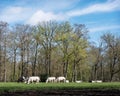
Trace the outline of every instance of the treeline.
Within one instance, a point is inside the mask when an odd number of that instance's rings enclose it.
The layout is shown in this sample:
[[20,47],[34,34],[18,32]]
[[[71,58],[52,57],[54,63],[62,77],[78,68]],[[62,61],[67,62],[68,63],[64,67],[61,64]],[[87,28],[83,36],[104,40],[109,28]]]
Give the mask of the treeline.
[[35,76],[33,75],[42,76],[40,75],[54,76],[58,77],[59,76],[64,76],[71,81],[80,80],[86,81],[93,80],[114,81],[120,81],[120,37],[115,36],[114,34],[108,33],[107,33],[102,36],[101,35],[101,40],[98,45],[90,42],[89,41],[88,30],[84,24],[75,24],[73,25],[68,22],[64,22],[60,23],[54,21],[44,22],[40,23],[35,26],[26,25],[20,24],[13,25],[11,28],[8,24],[8,23],[0,21],[0,81],[13,81],[17,80],[18,77],[23,76]]

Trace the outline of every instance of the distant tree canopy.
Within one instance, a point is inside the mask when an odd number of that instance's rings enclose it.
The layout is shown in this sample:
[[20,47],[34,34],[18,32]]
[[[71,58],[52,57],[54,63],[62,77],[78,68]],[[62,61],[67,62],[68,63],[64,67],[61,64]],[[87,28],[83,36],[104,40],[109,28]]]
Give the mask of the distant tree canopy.
[[108,33],[104,34],[101,38],[101,43],[100,41],[99,46],[92,43],[88,41],[88,30],[84,24],[75,24],[73,25],[69,23],[71,22],[65,22],[59,23],[55,21],[42,22],[34,26],[27,25],[21,24],[16,24],[12,27],[11,27],[5,22],[0,21],[0,81],[16,81],[18,77],[23,76],[36,76],[34,75],[43,76],[47,77],[45,76],[64,76],[71,81],[81,80],[85,81],[94,80],[100,79],[104,81],[120,81],[120,37],[115,37],[114,34]]

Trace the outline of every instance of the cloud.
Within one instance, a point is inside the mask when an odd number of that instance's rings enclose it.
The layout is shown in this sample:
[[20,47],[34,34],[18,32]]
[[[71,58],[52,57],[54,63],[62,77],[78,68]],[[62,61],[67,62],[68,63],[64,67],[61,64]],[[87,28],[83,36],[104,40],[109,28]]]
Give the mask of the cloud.
[[33,25],[37,24],[38,22],[45,21],[53,20],[60,21],[67,20],[66,14],[65,16],[63,13],[55,13],[51,11],[52,12],[46,12],[42,10],[39,10],[35,11],[37,10],[32,10],[32,8],[20,7],[6,7],[6,8],[2,10],[0,17],[1,22],[2,21],[5,21],[9,23],[14,23],[21,22]]
[[[68,20],[69,17],[66,16],[66,14],[65,10],[70,9],[77,4],[80,0],[73,0],[69,2],[69,0],[60,0],[62,1],[54,0],[49,0],[51,1],[47,0],[46,1],[42,0],[35,0],[33,3],[33,0],[22,0],[18,1],[16,0],[13,2],[9,2],[9,4],[8,5],[3,3],[5,6],[1,9],[0,10],[0,19],[1,21],[5,21],[9,23],[18,23],[20,22],[30,24],[37,24],[37,23],[42,21],[57,20],[57,21]],[[10,4],[12,5],[9,5]]]
[[53,20],[62,21],[66,19],[67,19],[67,17],[61,13],[62,14],[58,13],[60,14],[56,14],[52,12],[45,12],[41,10],[36,11],[31,17],[30,17],[26,23],[34,25],[38,23],[38,22],[47,21]]
[[5,21],[9,23],[14,22],[19,22],[25,20],[29,15],[29,13],[27,13],[31,10],[30,9],[21,7],[8,7],[3,10],[2,11],[0,16],[0,20]]
[[74,10],[67,12],[67,15],[71,17],[76,16],[86,15],[87,14],[99,12],[108,12],[116,10],[120,10],[120,0],[108,0],[106,3],[96,4],[89,6],[88,7],[81,10]]
[[102,26],[91,28],[89,28],[90,32],[97,32],[100,31],[98,32],[103,31],[107,31],[108,29],[108,31],[116,29],[120,29],[120,25],[111,25],[109,26]]
[[[23,22],[24,23],[31,24],[33,25],[39,23],[37,22],[53,20],[60,21],[69,20],[70,18],[74,18],[76,16],[86,15],[87,14],[99,12],[108,12],[116,10],[120,10],[120,0],[108,0],[107,2],[99,4],[95,4],[87,7],[81,10],[75,10],[69,11],[73,8],[77,8],[74,6],[79,4],[80,0],[71,0],[69,3],[69,0],[62,0],[59,2],[56,0],[51,0],[51,2],[48,1],[50,0],[46,0],[46,2],[43,1],[39,4],[38,2],[40,2],[39,0],[35,0],[36,3],[38,4],[34,3],[32,5],[32,1],[28,0],[23,3],[24,0],[20,1],[22,2],[16,2],[21,4],[26,5],[27,2],[27,6],[25,7],[21,6],[23,7],[10,6],[5,8],[0,11],[0,20],[5,21],[9,23]],[[37,5],[35,6],[34,4],[35,4]],[[43,5],[43,6],[41,5],[42,3]],[[38,7],[41,6],[43,7]],[[28,4],[29,2],[29,6]]]
[[[54,11],[63,10],[70,9],[76,6],[76,4],[77,4],[82,0],[46,0],[46,3],[45,1],[43,5],[45,6],[42,6],[42,9],[45,11]],[[44,1],[45,0],[43,0],[43,1]],[[48,9],[48,7],[49,7],[49,8]]]

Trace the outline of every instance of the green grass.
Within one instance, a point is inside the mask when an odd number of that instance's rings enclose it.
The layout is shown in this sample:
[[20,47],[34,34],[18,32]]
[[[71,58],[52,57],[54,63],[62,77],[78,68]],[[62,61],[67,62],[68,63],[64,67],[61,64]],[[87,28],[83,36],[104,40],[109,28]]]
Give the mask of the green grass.
[[47,90],[51,89],[49,90],[54,89],[119,89],[120,91],[120,82],[108,83],[49,83],[45,84],[47,83],[32,84],[16,83],[11,82],[3,83],[1,81],[0,86],[0,92],[13,92],[17,91],[32,90],[38,90],[49,89]]

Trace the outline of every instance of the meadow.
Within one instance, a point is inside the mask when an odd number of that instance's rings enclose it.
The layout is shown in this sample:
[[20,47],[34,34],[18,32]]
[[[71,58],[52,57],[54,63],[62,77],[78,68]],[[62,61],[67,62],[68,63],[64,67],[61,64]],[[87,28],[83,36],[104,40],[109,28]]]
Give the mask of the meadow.
[[[104,83],[47,83],[31,84],[20,83],[10,82],[2,83],[1,81],[0,86],[0,94],[6,93],[4,94],[11,94],[11,93],[13,94],[8,96],[11,96],[16,94],[16,92],[22,92],[20,93],[18,94],[22,94],[23,91],[24,92],[24,96],[31,96],[33,95],[28,95],[29,92],[34,92],[35,95],[37,91],[38,92],[40,92],[36,94],[39,94],[42,92],[42,93],[44,92],[45,93],[47,89],[48,93],[46,94],[50,94],[50,91],[51,93],[52,91],[51,95],[52,94],[57,92],[59,92],[58,94],[62,94],[61,93],[63,94],[63,91],[60,92],[59,91],[60,90],[64,90],[64,93],[67,94],[72,94],[70,93],[71,91],[73,95],[74,94],[76,94],[72,92],[78,92],[76,93],[79,94],[81,92],[83,93],[84,91],[84,95],[86,93],[90,93],[91,95],[91,91],[94,90],[99,93],[99,91],[103,93],[104,90],[108,90],[106,91],[107,93],[109,90],[109,92],[111,95],[110,91],[111,92],[115,90],[117,90],[117,93],[116,92],[116,91],[115,92],[117,95],[119,92],[120,94],[120,82],[116,82]],[[27,92],[27,95],[25,95],[25,92]],[[5,95],[0,95],[0,96],[4,96]],[[23,96],[21,95],[16,95],[19,96]],[[113,94],[113,96],[117,96],[115,95]],[[98,91],[95,90],[100,90]],[[82,91],[80,91],[81,89]],[[40,95],[36,95],[38,96]],[[54,93],[53,91],[54,90]]]
[[120,89],[120,82],[116,82],[112,83],[114,82],[110,83],[112,82],[108,83],[49,83],[45,84],[47,83],[32,84],[18,83],[9,82],[3,83],[1,81],[0,86],[0,92],[9,91],[16,91],[20,90],[18,91],[22,90],[20,91],[29,90],[37,90],[50,89],[48,90],[53,89]]

